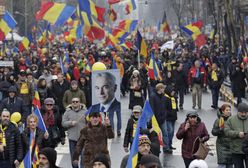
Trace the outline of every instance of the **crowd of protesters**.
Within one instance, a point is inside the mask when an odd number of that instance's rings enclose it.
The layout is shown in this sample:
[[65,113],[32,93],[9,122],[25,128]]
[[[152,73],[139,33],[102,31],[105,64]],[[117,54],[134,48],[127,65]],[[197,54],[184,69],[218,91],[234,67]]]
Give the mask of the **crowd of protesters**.
[[[145,100],[148,98],[163,135],[163,153],[173,154],[173,139],[178,111],[184,109],[184,95],[192,91],[192,109],[202,110],[202,92],[210,88],[212,96],[212,109],[219,109],[218,99],[221,86],[225,80],[230,81],[233,94],[237,98],[238,114],[232,117],[226,109],[231,108],[227,105],[222,106],[213,127],[212,134],[217,137],[218,166],[232,167],[233,163],[237,167],[242,168],[241,162],[245,159],[247,167],[248,118],[248,106],[241,101],[245,96],[246,82],[248,78],[247,65],[248,59],[241,54],[237,56],[221,45],[212,44],[210,40],[200,49],[196,49],[192,41],[180,37],[175,40],[174,49],[166,49],[162,51],[159,47],[165,42],[161,40],[149,42],[149,51],[154,53],[159,72],[162,78],[154,79],[149,78],[148,71],[149,58],[142,57],[139,63],[137,51],[133,49],[125,51],[117,51],[113,49],[99,48],[95,45],[88,42],[65,46],[59,43],[54,43],[42,49],[33,47],[29,51],[19,52],[13,52],[9,55],[1,51],[0,61],[14,61],[14,67],[0,67],[0,108],[1,116],[0,127],[0,165],[6,168],[18,167],[29,148],[29,142],[30,136],[35,135],[35,142],[40,150],[49,148],[56,148],[59,143],[65,144],[66,132],[68,136],[72,168],[82,167],[89,168],[99,165],[110,167],[111,163],[106,140],[114,138],[113,126],[108,116],[102,119],[99,111],[92,111],[86,120],[85,112],[92,106],[91,81],[91,72],[87,67],[99,61],[105,64],[108,69],[112,68],[114,59],[120,72],[121,80],[121,93],[123,97],[129,94],[129,109],[133,112],[126,124],[123,147],[125,152],[129,152],[132,144],[138,119],[141,115]],[[202,142],[206,142],[209,138],[208,132],[197,112],[189,112],[176,134],[177,139],[183,139],[182,150],[182,155],[186,167],[190,167],[190,164],[195,158],[192,152],[193,143],[197,137]],[[137,166],[144,167],[151,163],[157,167],[161,167],[158,157],[161,152],[157,134],[153,130],[150,122],[146,131],[142,130],[139,139],[139,153]],[[38,128],[38,117],[32,113],[34,107],[32,103],[35,97],[35,91],[38,91],[41,104],[40,111],[48,132],[44,132]],[[21,119],[17,124],[10,121],[11,115],[18,111],[21,115]],[[121,162],[121,167],[126,167],[128,155]],[[51,165],[55,166],[56,157],[51,161]],[[63,69],[61,63],[63,58],[63,65],[67,72]],[[224,124],[219,124],[221,117]],[[119,129],[117,135],[122,136]],[[39,155],[46,154],[46,150]],[[197,151],[197,146],[193,151]]]

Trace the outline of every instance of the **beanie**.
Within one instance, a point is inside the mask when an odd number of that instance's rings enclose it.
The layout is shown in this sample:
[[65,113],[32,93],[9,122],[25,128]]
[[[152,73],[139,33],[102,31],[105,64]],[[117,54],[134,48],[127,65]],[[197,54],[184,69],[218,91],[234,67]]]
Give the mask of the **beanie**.
[[152,154],[149,154],[142,156],[140,163],[140,165],[142,165],[146,167],[151,167],[156,166],[158,168],[162,168],[161,162],[160,161],[158,157]]
[[44,100],[44,104],[55,104],[55,102],[53,98],[47,98]]
[[238,112],[248,112],[248,105],[247,104],[242,102],[243,103],[239,103],[238,108]]
[[43,148],[39,153],[39,155],[42,154],[46,156],[47,160],[48,160],[50,165],[55,167],[57,166],[55,166],[57,157],[57,153],[53,148],[47,147],[45,148]]
[[146,143],[150,145],[151,145],[151,142],[147,135],[140,135],[139,138],[139,145],[138,143],[139,146]]
[[93,165],[95,162],[100,162],[106,166],[106,168],[110,168],[109,161],[109,160],[106,155],[102,154],[97,154],[93,161]]

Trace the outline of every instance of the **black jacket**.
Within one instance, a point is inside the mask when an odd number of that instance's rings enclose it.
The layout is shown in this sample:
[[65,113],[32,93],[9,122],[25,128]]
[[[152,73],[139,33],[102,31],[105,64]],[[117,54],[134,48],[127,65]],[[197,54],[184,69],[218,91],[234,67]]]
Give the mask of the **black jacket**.
[[248,160],[248,134],[246,134],[245,141],[244,139],[242,148],[243,152],[247,155],[246,156]]
[[174,81],[175,85],[175,89],[184,88],[186,87],[187,83],[187,77],[184,71],[178,71],[176,69],[173,73]]
[[212,76],[212,71],[209,72],[207,78],[207,82],[211,90],[212,89],[219,89],[221,86],[224,80],[224,76],[221,70],[217,70],[216,73],[218,79],[217,81],[213,81]]
[[134,136],[133,138],[133,126],[136,122],[136,125],[138,120],[134,118],[133,114],[129,119],[127,125],[125,134],[124,139],[123,147],[131,147],[133,140]]
[[22,145],[21,138],[18,128],[12,123],[10,122],[7,129],[5,130],[6,146],[4,149],[4,152],[0,152],[0,160],[9,160],[12,166],[14,167],[14,161],[17,160],[20,162],[22,161],[23,155],[23,149]]
[[167,115],[166,106],[166,99],[164,95],[162,94],[160,95],[156,93],[155,92],[152,96],[151,94],[150,103],[151,107],[153,111],[159,125],[160,127],[163,124],[166,119]]

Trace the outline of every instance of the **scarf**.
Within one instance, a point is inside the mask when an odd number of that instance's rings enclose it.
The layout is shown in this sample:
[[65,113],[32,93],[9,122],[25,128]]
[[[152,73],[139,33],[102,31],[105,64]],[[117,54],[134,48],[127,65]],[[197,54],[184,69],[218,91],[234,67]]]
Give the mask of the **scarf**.
[[174,97],[170,97],[169,95],[165,94],[165,96],[171,100],[172,109],[175,110],[177,108],[176,101]]
[[48,110],[50,111],[45,111],[44,117],[44,121],[47,128],[54,126],[55,123],[54,114],[52,110]]

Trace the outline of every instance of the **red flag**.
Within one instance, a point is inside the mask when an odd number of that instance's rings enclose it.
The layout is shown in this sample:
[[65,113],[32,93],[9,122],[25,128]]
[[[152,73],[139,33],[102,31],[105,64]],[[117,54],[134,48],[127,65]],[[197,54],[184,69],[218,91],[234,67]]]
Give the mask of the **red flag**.
[[95,7],[97,14],[97,20],[100,22],[104,23],[105,22],[104,18],[105,12],[105,8],[100,8],[102,7],[95,6]]
[[112,4],[119,3],[121,1],[119,0],[108,0],[108,3],[112,5]]

